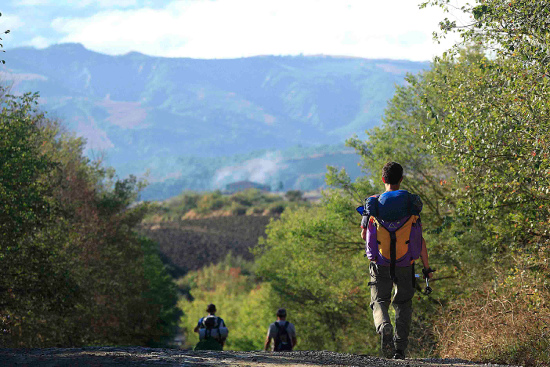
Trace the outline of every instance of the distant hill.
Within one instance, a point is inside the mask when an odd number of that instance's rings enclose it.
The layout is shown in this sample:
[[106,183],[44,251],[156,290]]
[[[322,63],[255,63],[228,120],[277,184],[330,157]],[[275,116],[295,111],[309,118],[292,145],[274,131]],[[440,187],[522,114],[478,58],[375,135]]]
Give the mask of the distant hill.
[[[203,60],[183,58],[163,58],[134,53],[118,56],[110,56],[88,50],[79,44],[61,44],[44,49],[22,48],[9,50],[5,55],[6,65],[0,68],[0,81],[13,84],[14,92],[39,91],[44,109],[51,115],[62,119],[70,129],[85,137],[93,154],[104,152],[110,165],[122,176],[132,173],[140,175],[149,170],[151,183],[173,185],[175,180],[200,180],[192,174],[187,178],[182,175],[188,159],[215,159],[255,154],[258,160],[264,153],[296,148],[339,144],[354,133],[362,134],[366,129],[378,125],[387,101],[392,96],[395,84],[402,84],[407,72],[415,73],[426,67],[427,63],[391,60],[375,60],[318,56],[312,57],[290,57],[268,56],[223,60]],[[215,179],[221,174],[214,171],[204,189],[216,186]],[[313,181],[321,172],[309,175]]]

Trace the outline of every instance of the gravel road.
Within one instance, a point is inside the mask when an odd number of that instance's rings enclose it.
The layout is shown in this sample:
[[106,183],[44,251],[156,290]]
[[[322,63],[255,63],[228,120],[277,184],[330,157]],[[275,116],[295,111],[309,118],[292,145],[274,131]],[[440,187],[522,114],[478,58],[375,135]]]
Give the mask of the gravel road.
[[56,367],[60,366],[67,367],[80,366],[84,367],[115,366],[187,366],[194,367],[203,366],[208,367],[213,366],[266,367],[297,366],[301,367],[330,366],[371,366],[378,367],[389,366],[408,367],[421,366],[425,367],[436,366],[499,366],[495,364],[477,364],[466,361],[457,360],[427,359],[423,360],[409,359],[396,361],[369,356],[348,354],[323,351],[299,351],[282,353],[262,352],[245,352],[225,351],[221,352],[207,351],[192,351],[172,349],[162,349],[135,347],[89,347],[85,348],[13,349],[0,349],[0,366],[35,367]]

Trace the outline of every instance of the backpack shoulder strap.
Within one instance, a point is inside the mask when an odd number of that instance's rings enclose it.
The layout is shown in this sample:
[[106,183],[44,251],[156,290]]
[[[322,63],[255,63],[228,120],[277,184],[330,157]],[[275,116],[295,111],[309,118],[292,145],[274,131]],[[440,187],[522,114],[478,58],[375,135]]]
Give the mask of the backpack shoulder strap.
[[221,324],[221,319],[220,317],[216,317],[216,324],[215,328],[217,329],[217,334],[219,339],[221,340],[221,334],[220,330]]
[[378,209],[379,199],[380,195],[374,195],[365,199],[365,210],[368,216],[378,217]]
[[379,217],[378,216],[378,207],[380,194],[376,195],[374,195],[365,199],[364,211],[364,215],[368,216],[367,217],[367,227],[372,217],[373,218]]
[[280,332],[280,326],[278,322],[274,322],[275,328],[275,333],[274,337],[275,343],[277,343],[279,338]]
[[413,215],[420,215],[421,212],[423,208],[423,204],[421,199],[419,195],[409,193],[409,205],[408,210],[409,208],[409,213]]

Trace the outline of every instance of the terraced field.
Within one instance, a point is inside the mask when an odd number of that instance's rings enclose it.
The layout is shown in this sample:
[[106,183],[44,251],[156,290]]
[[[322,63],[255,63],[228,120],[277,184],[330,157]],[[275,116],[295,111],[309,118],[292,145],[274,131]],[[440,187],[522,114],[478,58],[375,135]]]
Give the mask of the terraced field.
[[172,266],[173,277],[179,277],[191,270],[197,270],[206,265],[219,262],[230,252],[247,260],[253,259],[250,249],[257,244],[258,238],[265,235],[265,229],[272,217],[250,215],[252,216],[230,216],[163,222],[155,224],[143,224],[140,232],[159,243],[159,247],[166,263]]

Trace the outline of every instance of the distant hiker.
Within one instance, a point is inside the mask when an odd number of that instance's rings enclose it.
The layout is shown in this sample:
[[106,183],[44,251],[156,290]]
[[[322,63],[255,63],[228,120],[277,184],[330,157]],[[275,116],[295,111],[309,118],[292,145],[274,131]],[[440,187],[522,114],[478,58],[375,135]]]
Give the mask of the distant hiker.
[[[366,255],[370,261],[371,307],[376,330],[381,336],[381,353],[387,358],[404,359],[407,346],[412,314],[412,299],[415,289],[414,261],[420,257],[424,266],[423,275],[431,278],[433,270],[429,266],[426,244],[422,236],[422,227],[419,215],[422,209],[422,203],[419,197],[399,188],[403,178],[403,167],[397,163],[389,162],[383,168],[382,179],[386,188],[386,192],[366,199],[365,211],[361,225],[362,229],[361,236],[366,242]],[[391,302],[395,310],[395,336],[388,311]],[[394,284],[396,291],[392,301],[391,297]]]
[[193,350],[222,350],[226,339],[228,335],[228,330],[223,319],[215,315],[216,311],[216,308],[214,304],[208,304],[206,311],[209,315],[200,319],[193,332],[199,332],[199,341]]
[[272,339],[273,341],[273,351],[291,351],[295,347],[297,340],[295,326],[286,320],[287,313],[285,309],[281,308],[276,312],[277,321],[271,324],[269,327],[264,347],[265,351],[270,350],[270,345]]

